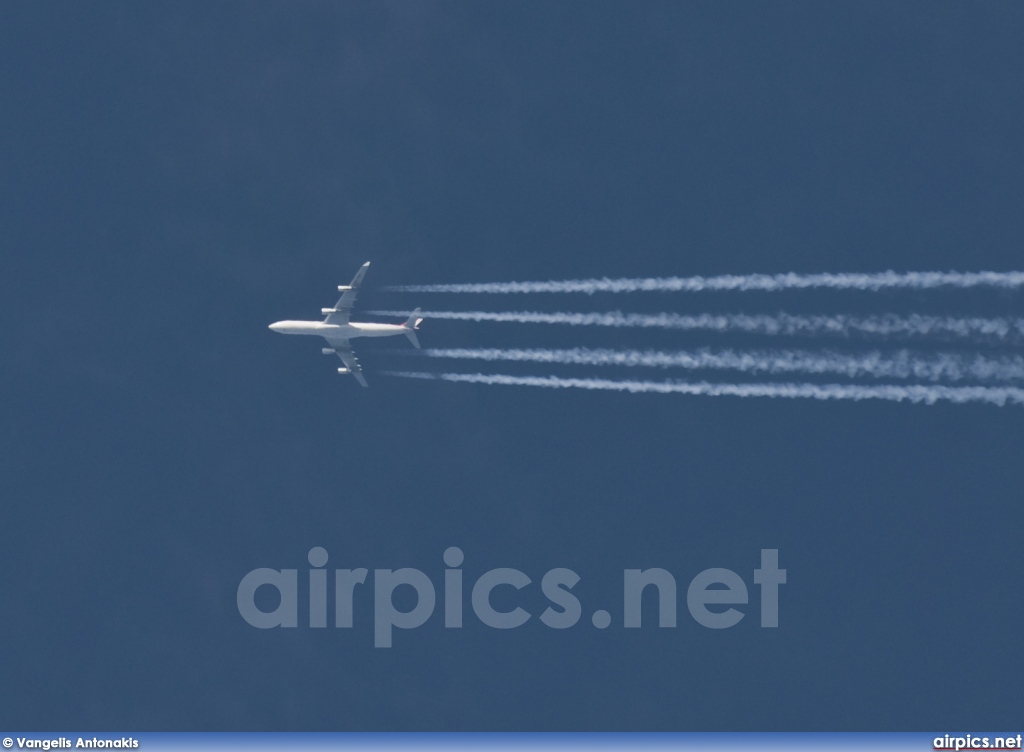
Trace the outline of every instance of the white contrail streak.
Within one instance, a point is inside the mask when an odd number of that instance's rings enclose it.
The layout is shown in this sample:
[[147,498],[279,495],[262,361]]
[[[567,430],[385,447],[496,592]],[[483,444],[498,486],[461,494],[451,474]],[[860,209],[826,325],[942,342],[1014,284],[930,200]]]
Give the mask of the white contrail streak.
[[[643,314],[615,311],[604,313],[533,312],[435,311],[421,311],[421,315],[426,318],[489,322],[538,323],[580,326],[631,327],[724,332],[742,332],[751,334],[804,336],[829,335],[847,337],[851,335],[911,337],[932,335],[1002,339],[1024,335],[1024,319],[1008,318],[958,318],[914,314],[903,316],[892,314],[861,317],[842,315],[794,315],[781,313],[772,315],[718,314],[687,315],[672,313]],[[371,315],[408,317],[408,311],[370,311]]]
[[588,279],[555,281],[449,284],[395,286],[386,289],[404,292],[491,293],[572,293],[674,291],[696,292],[705,291],[775,291],[816,288],[874,291],[889,289],[920,290],[947,287],[960,289],[978,287],[1017,288],[1024,286],[1024,272],[902,272],[887,271],[880,273],[761,274],[654,278]]
[[435,374],[415,372],[392,372],[385,374],[405,378],[428,379],[482,384],[621,391],[633,393],[668,393],[692,395],[785,398],[806,398],[824,400],[861,400],[874,399],[931,404],[942,400],[955,403],[1024,404],[1024,389],[1012,387],[962,387],[910,385],[883,385],[873,386],[795,383],[761,384],[745,384],[632,381],[618,381],[605,379],[546,377],[450,373]]
[[421,352],[427,357],[438,358],[584,365],[729,370],[751,373],[785,374],[794,373],[843,375],[849,378],[862,377],[912,379],[931,381],[960,381],[966,379],[985,381],[1005,381],[1024,380],[1024,357],[997,358],[943,353],[932,356],[925,356],[902,350],[887,355],[877,351],[859,355],[849,355],[835,352],[773,351],[696,350],[675,352],[576,348],[570,349],[529,349],[463,348],[459,349],[429,349]]

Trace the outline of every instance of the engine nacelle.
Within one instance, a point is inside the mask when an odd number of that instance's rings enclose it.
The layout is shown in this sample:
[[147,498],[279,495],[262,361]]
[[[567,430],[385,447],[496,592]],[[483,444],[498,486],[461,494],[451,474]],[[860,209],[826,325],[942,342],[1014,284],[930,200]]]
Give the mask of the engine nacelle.
[[350,369],[346,367],[340,367],[337,369],[338,373],[343,375],[351,373]]
[[326,347],[321,350],[322,354],[327,355],[335,354],[336,352],[334,348],[326,348]]
[[333,308],[322,308],[321,310],[321,314],[326,316],[327,315],[333,314],[338,312],[337,309]]
[[339,292],[344,292],[351,291],[353,287],[341,285],[337,287],[337,288]]

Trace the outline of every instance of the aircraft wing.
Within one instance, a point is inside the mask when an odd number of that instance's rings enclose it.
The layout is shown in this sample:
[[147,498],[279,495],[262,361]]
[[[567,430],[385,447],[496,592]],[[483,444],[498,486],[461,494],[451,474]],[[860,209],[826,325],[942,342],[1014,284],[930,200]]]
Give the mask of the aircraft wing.
[[352,309],[356,300],[357,292],[368,269],[370,261],[362,265],[349,285],[338,287],[343,293],[336,303],[332,312],[327,315],[324,323],[344,325],[348,323]]
[[335,353],[341,360],[349,370],[349,371],[364,388],[369,386],[363,375],[361,367],[351,348],[349,340],[328,340]]

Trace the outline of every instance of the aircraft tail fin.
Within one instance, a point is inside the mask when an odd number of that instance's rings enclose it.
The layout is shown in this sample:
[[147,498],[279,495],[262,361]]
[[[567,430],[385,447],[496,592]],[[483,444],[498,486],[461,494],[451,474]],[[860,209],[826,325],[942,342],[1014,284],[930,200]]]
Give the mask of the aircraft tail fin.
[[420,317],[420,308],[416,308],[411,314],[403,326],[408,329],[417,329],[424,319]]
[[405,334],[414,346],[419,350],[420,346],[415,332],[424,319],[419,316],[421,310],[417,307],[410,316],[403,326],[405,330]]

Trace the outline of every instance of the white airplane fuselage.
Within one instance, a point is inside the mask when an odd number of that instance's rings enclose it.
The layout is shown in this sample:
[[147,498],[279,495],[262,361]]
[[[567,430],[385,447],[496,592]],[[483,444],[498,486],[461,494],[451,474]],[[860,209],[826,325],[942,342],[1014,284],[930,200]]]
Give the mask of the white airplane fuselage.
[[379,337],[399,335],[407,333],[407,327],[402,325],[373,323],[357,323],[351,322],[341,325],[315,321],[281,321],[270,325],[269,329],[283,334],[306,335],[314,335],[336,340],[364,337]]

